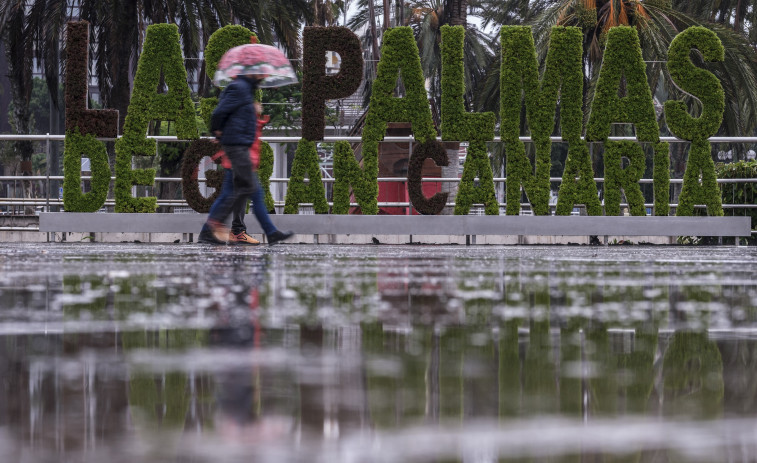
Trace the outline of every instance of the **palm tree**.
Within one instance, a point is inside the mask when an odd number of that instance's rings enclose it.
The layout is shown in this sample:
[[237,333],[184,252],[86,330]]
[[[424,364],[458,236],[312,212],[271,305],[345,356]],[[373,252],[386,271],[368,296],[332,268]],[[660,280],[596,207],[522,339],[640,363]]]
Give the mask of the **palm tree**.
[[[178,25],[187,67],[201,77],[200,89],[203,94],[209,87],[199,59],[201,49],[215,30],[227,24],[239,23],[255,31],[263,43],[278,43],[293,55],[299,54],[299,29],[303,21],[312,19],[312,7],[307,0],[294,0],[283,2],[268,0],[166,0],[160,1],[138,0],[78,0],[78,18],[72,18],[74,11],[71,0],[0,0],[0,17],[4,18],[3,33],[13,66],[26,66],[27,71],[20,71],[13,84],[21,95],[25,95],[23,73],[30,74],[32,56],[38,58],[44,64],[51,97],[57,100],[57,86],[59,66],[57,56],[65,23],[71,19],[82,19],[90,22],[92,30],[91,51],[103,105],[120,111],[122,121],[129,103],[130,87],[147,25],[157,23],[174,23]],[[27,104],[20,104],[20,112]]]

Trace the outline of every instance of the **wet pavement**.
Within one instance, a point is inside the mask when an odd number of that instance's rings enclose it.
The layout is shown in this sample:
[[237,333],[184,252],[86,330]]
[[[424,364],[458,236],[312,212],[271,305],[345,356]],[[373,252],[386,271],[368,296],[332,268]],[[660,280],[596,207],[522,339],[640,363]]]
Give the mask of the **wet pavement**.
[[572,246],[526,247],[276,245],[245,248],[176,244],[0,244],[0,462],[246,461],[297,462],[697,461],[757,462],[757,247]]

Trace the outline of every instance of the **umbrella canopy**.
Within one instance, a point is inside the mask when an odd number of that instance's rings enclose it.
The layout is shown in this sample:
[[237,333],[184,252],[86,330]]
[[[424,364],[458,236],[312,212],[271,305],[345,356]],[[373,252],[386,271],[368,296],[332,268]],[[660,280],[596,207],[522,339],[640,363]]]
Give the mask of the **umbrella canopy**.
[[229,49],[220,60],[213,80],[214,84],[220,87],[225,87],[237,76],[250,74],[267,76],[258,84],[263,88],[279,87],[299,82],[288,58],[278,49],[269,45],[253,43],[239,46]]

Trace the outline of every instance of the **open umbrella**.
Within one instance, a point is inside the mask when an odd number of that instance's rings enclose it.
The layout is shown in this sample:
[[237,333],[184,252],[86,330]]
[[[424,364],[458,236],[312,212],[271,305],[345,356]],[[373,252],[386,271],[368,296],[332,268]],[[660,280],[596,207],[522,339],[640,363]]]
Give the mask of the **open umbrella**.
[[223,88],[239,75],[253,74],[266,76],[258,85],[263,88],[279,87],[299,82],[288,58],[278,49],[273,46],[255,43],[250,43],[229,49],[220,60],[213,80],[214,84]]

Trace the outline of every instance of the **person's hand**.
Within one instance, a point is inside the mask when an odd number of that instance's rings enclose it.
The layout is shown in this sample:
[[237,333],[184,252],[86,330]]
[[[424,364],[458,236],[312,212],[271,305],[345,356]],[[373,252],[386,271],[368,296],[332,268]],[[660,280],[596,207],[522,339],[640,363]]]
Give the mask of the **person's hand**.
[[220,139],[222,135],[222,131],[221,130],[217,130],[213,132],[216,138],[216,139]]
[[257,101],[254,102],[254,107],[257,114],[261,114],[263,110],[263,107],[261,103]]

